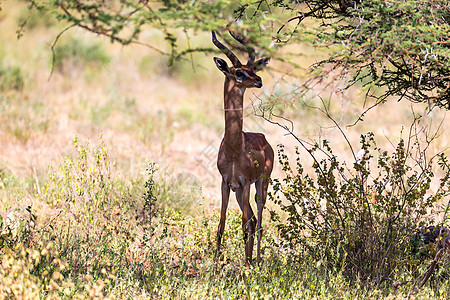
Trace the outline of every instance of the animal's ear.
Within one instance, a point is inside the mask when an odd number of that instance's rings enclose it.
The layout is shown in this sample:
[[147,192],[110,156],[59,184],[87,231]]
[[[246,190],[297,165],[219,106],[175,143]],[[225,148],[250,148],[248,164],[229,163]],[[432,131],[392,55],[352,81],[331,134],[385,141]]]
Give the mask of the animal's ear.
[[254,63],[255,69],[257,71],[259,71],[263,69],[268,63],[270,59],[271,58],[263,58],[259,60]]
[[222,59],[217,57],[214,57],[214,61],[216,64],[217,68],[221,71],[226,75],[229,75],[230,73],[229,67],[228,66],[225,60]]

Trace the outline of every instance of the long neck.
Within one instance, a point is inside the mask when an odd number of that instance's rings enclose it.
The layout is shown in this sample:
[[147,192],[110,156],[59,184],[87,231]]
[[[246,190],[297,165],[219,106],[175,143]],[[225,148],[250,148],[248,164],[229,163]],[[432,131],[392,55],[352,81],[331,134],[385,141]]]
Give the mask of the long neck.
[[225,133],[224,137],[225,149],[225,155],[230,159],[235,160],[239,157],[243,150],[243,138],[242,134],[243,122],[243,97],[245,89],[238,88],[234,80],[229,80],[226,76],[224,87],[224,100],[225,122]]

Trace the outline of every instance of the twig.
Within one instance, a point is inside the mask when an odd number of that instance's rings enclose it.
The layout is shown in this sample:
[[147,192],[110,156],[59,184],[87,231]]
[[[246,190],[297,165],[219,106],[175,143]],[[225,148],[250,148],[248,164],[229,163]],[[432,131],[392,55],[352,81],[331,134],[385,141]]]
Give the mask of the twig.
[[51,47],[52,57],[52,63],[51,72],[48,79],[49,82],[51,78],[54,71],[54,69],[56,57],[55,53],[54,48],[59,39],[65,32],[74,27],[78,25],[75,24],[72,24],[59,33],[56,37]]
[[42,231],[47,227],[49,227],[51,223],[53,223],[54,220],[58,217],[59,217],[62,212],[62,210],[60,210],[58,214],[52,218],[49,222],[40,229],[37,231]]

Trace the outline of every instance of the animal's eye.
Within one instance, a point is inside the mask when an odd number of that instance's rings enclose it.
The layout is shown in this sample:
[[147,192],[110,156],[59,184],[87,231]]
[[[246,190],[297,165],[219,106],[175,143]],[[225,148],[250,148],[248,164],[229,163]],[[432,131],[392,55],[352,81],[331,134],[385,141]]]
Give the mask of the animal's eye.
[[242,71],[238,70],[236,72],[236,76],[239,77],[244,77],[245,75]]

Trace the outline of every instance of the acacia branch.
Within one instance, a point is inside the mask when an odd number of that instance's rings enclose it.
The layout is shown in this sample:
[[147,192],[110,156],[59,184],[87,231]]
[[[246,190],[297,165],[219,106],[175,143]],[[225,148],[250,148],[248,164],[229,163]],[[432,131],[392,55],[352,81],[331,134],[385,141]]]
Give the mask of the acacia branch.
[[67,31],[72,28],[76,26],[76,24],[72,24],[59,33],[56,37],[51,47],[52,57],[52,62],[51,71],[48,80],[49,82],[51,78],[54,71],[54,69],[56,57],[55,53],[54,48],[60,37]]

